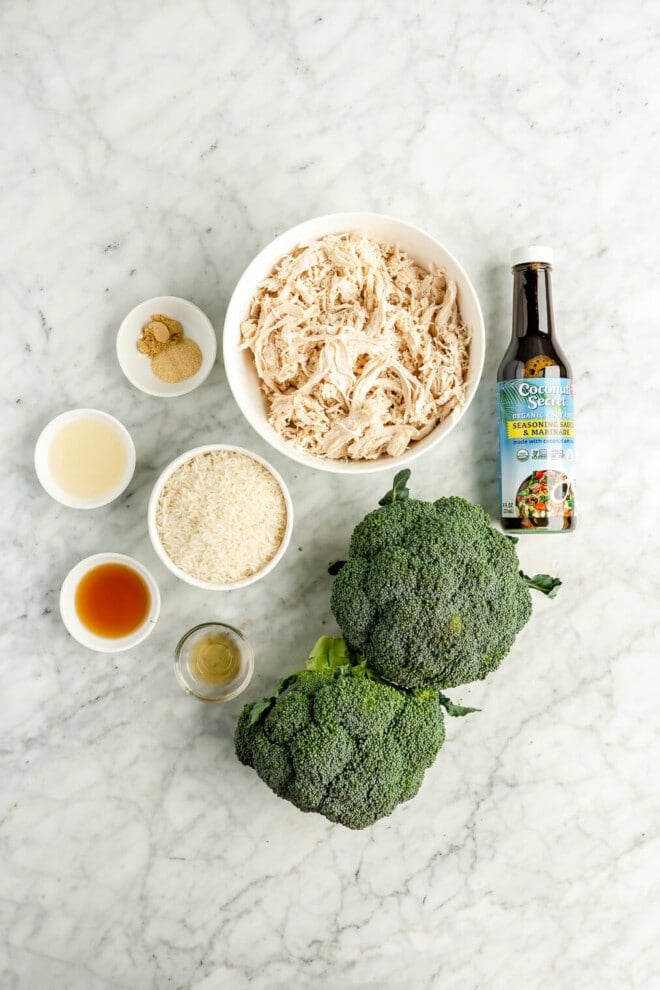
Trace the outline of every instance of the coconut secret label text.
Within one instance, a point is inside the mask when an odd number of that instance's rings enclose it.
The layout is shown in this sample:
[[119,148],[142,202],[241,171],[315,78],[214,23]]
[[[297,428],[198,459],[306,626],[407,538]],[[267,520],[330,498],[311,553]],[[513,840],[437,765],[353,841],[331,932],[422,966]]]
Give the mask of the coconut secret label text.
[[563,379],[556,383],[536,383],[524,380],[517,385],[518,394],[525,400],[527,409],[532,410],[545,407],[565,408],[571,397],[571,382]]

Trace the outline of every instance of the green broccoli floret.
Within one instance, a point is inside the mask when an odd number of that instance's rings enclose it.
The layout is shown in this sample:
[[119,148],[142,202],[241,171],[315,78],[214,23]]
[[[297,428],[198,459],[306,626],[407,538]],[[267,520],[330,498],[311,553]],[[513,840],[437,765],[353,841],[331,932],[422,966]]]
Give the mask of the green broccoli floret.
[[494,529],[484,509],[459,497],[441,498],[433,503],[408,498],[406,484],[410,471],[398,473],[392,491],[381,500],[382,507],[366,516],[353,531],[347,562],[334,566],[335,579],[330,604],[351,653],[364,657],[369,665],[383,677],[405,688],[447,688],[482,679],[498,667],[531,614],[530,585],[552,593],[559,582],[541,575],[531,580],[522,574],[513,540]]
[[432,689],[408,692],[384,682],[363,662],[350,658],[344,641],[323,636],[312,651],[307,669],[285,679],[272,697],[243,707],[235,735],[236,752],[241,762],[254,768],[274,792],[304,811],[315,811],[351,829],[362,829],[391,813],[398,804],[415,796],[421,785],[425,769],[432,764],[444,740],[443,705],[451,714],[465,714],[469,709],[454,708],[448,700]]

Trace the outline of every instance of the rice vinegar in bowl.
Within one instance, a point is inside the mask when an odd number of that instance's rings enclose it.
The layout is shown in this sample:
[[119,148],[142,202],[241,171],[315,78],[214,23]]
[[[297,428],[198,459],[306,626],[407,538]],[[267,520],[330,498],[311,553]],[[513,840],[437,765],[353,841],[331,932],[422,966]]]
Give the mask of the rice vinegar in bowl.
[[111,502],[122,494],[132,479],[136,461],[135,449],[131,436],[121,422],[109,414],[97,409],[74,409],[55,417],[42,431],[35,448],[35,469],[41,485],[49,495],[67,507],[87,509],[100,507]]
[[210,702],[226,702],[238,696],[250,682],[254,667],[254,657],[252,647],[241,631],[229,625],[211,622],[201,624],[192,628],[182,637],[175,651],[175,673],[179,684],[185,692],[200,700]]

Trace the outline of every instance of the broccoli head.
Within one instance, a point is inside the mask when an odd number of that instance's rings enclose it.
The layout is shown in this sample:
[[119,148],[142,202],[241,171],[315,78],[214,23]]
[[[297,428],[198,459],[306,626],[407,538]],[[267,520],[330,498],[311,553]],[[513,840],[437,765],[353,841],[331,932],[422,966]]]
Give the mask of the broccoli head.
[[531,614],[530,585],[552,594],[559,582],[541,574],[531,580],[521,573],[513,540],[494,529],[484,509],[459,497],[444,497],[432,503],[409,498],[406,486],[410,471],[397,474],[392,491],[381,500],[381,508],[368,514],[353,531],[347,562],[331,571],[336,574],[330,604],[351,653],[363,656],[371,667],[386,679],[406,689],[426,687],[447,688],[481,679],[498,667]]
[[236,752],[241,762],[252,767],[273,791],[304,811],[317,812],[351,829],[361,829],[390,814],[398,804],[415,796],[421,785],[425,769],[432,764],[445,738],[442,705],[453,714],[464,714],[469,710],[455,707],[434,689],[407,692],[384,682],[362,661],[351,660],[343,640],[323,636],[315,645],[306,669],[283,680],[272,697],[243,707],[235,735]]

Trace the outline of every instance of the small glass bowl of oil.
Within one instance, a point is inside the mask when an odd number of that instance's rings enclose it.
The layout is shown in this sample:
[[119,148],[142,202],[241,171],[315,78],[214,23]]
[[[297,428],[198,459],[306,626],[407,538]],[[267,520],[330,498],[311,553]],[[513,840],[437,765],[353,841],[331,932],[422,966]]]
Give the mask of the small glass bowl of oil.
[[174,664],[177,681],[184,691],[200,700],[208,702],[227,702],[238,696],[247,686],[252,678],[254,667],[254,655],[252,647],[241,631],[229,625],[216,622],[207,622],[196,626],[186,632],[176,647]]

